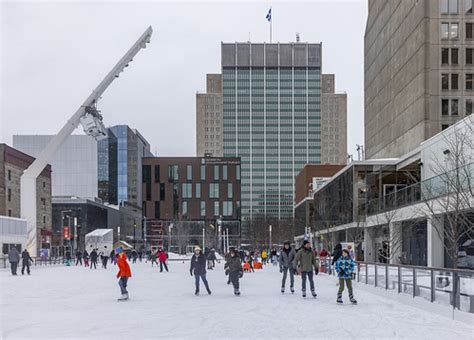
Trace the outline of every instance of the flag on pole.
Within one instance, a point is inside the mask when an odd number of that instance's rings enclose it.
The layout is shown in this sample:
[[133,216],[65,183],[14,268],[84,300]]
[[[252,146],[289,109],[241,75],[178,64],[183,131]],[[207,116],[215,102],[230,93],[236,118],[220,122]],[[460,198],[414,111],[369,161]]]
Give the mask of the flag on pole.
[[267,21],[271,22],[272,20],[272,15],[271,11],[272,9],[270,8],[266,16]]

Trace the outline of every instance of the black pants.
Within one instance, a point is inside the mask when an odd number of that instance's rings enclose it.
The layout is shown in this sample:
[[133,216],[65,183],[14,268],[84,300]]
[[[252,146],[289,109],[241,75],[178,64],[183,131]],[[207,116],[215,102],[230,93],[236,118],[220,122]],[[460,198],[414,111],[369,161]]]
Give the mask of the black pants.
[[234,288],[234,290],[239,290],[239,272],[229,272],[229,279],[231,282]]
[[12,262],[10,263],[11,265],[11,271],[12,275],[17,275],[17,272],[18,262]]
[[97,261],[95,260],[96,261],[91,261],[90,268],[91,270],[92,268],[93,265],[95,270],[97,267]]
[[308,272],[302,272],[302,291],[305,292],[306,290],[306,277],[308,278],[310,285],[311,292],[315,290],[313,276],[313,272],[311,271]]
[[166,264],[166,262],[160,262],[160,272],[164,271],[163,270],[163,265],[164,267],[168,273],[168,268]]
[[77,257],[76,260],[76,267],[80,262],[81,267],[82,265],[82,258],[81,257]]
[[119,281],[119,285],[121,290],[121,294],[128,294],[127,287],[128,277],[120,277]]
[[30,273],[30,264],[28,259],[27,261],[23,261],[22,264],[22,268],[21,272],[23,276],[24,274],[24,272],[25,268],[26,268],[28,276]]
[[103,268],[106,269],[107,268],[108,258],[109,257],[103,257]]

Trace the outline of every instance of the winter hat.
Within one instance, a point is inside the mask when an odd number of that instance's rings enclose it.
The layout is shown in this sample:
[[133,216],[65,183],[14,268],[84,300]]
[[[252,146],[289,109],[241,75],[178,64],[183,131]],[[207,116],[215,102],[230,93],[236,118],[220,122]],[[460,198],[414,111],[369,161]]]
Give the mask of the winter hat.
[[282,244],[284,245],[288,245],[286,244],[291,245],[290,241],[286,241]]
[[303,243],[303,247],[307,244],[311,243],[307,240],[304,240]]
[[118,254],[122,253],[123,252],[123,248],[122,247],[118,247],[115,249],[115,253]]
[[197,245],[194,249],[195,252],[197,250],[202,251],[202,249],[198,246]]

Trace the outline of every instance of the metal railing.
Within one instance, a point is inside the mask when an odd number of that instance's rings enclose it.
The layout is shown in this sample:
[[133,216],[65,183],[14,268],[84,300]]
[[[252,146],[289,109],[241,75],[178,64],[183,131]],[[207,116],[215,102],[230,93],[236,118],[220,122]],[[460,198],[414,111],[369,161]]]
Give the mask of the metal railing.
[[[474,270],[464,269],[439,268],[392,264],[365,262],[356,262],[357,266],[354,275],[354,279],[358,282],[373,286],[377,288],[394,291],[400,294],[406,294],[413,297],[420,297],[430,302],[450,306],[454,309],[470,313],[474,313]],[[325,272],[330,275],[337,275],[331,265],[331,258],[321,260],[321,262],[326,269]]]

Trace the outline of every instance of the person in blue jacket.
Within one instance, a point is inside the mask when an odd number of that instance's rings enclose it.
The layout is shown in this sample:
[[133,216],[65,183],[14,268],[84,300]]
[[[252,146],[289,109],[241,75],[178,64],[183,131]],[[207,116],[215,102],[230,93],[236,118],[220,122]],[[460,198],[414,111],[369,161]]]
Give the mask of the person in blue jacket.
[[204,284],[209,295],[211,294],[211,290],[210,290],[208,282],[206,278],[206,266],[207,260],[200,247],[196,245],[193,255],[191,259],[190,271],[190,275],[195,277],[195,287],[196,285],[195,295],[199,295],[200,287],[200,280],[202,280]]
[[337,303],[343,303],[342,298],[342,293],[344,289],[344,282],[347,286],[350,302],[353,304],[357,304],[357,301],[353,298],[352,276],[355,266],[355,261],[351,258],[348,249],[342,250],[342,255],[336,262],[335,269],[338,275],[339,281],[339,289],[337,295]]

